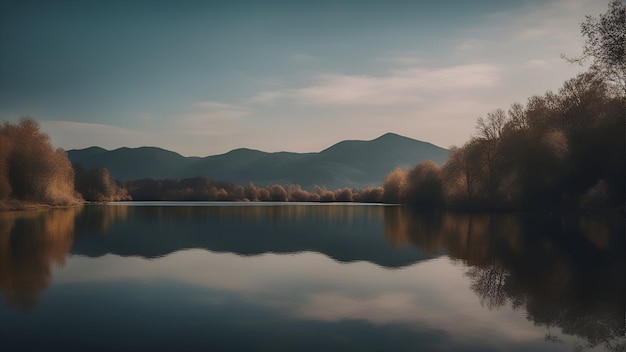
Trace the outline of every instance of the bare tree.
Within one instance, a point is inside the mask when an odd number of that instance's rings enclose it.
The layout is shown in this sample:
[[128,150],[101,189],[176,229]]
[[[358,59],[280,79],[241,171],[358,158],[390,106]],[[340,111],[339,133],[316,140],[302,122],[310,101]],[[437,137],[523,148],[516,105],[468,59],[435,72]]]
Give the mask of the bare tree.
[[506,113],[502,109],[498,109],[487,114],[487,119],[479,118],[477,122],[476,128],[478,132],[478,136],[483,152],[483,159],[485,168],[486,186],[490,197],[496,196],[495,195],[499,180],[500,162],[502,157],[500,147],[502,134],[508,121]]
[[597,18],[592,16],[586,16],[585,21],[581,25],[581,33],[585,39],[582,55],[571,59],[566,58],[569,62],[583,64],[591,59],[591,70],[605,79],[619,86],[626,98],[626,4],[616,0],[610,2],[608,11]]

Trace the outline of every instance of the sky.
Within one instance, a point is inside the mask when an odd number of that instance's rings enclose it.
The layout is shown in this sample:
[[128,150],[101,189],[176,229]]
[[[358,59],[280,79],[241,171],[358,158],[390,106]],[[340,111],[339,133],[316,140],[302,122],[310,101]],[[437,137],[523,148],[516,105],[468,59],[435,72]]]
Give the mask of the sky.
[[498,108],[507,109],[514,102],[525,103],[530,96],[557,90],[563,82],[586,69],[563,61],[562,54],[572,57],[581,54],[583,42],[579,27],[586,15],[596,16],[607,11],[608,0],[501,0],[395,1],[391,0],[305,1],[269,1],[60,0],[56,1],[0,0],[0,121],[17,122],[22,115],[37,119],[56,147],[71,149],[98,146],[108,149],[123,147],[157,146],[188,156],[216,155],[240,147],[269,151],[316,152],[345,139],[370,140],[390,131],[446,148],[466,142],[474,132],[477,119]]

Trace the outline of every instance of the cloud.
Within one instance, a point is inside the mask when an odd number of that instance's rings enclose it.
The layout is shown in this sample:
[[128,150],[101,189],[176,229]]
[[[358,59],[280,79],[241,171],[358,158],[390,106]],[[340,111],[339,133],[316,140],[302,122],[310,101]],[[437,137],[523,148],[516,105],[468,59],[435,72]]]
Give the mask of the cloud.
[[297,67],[315,61],[317,73],[311,75],[310,70],[285,70],[275,76],[251,75],[246,91],[225,101],[217,101],[214,97],[178,108],[169,113],[153,112],[137,115],[137,124],[128,129],[92,124],[91,128],[75,124],[57,127],[51,135],[54,141],[73,148],[92,145],[112,146],[157,145],[189,155],[206,155],[220,153],[243,146],[268,151],[288,150],[305,152],[318,151],[344,139],[370,139],[391,131],[446,147],[464,143],[473,132],[476,119],[497,108],[507,109],[508,105],[516,101],[523,102],[530,96],[559,88],[563,82],[585,69],[566,63],[559,55],[577,56],[582,46],[579,24],[586,14],[595,15],[606,12],[606,2],[582,0],[551,0],[521,4],[506,11],[485,14],[480,21],[438,37],[435,46],[420,47],[418,51],[406,47],[383,49],[372,57],[365,57],[353,67],[346,67],[344,61],[332,56],[320,57],[303,52],[297,52],[286,58]]
[[530,59],[524,63],[524,67],[525,66],[529,68],[545,68],[549,66],[550,64],[549,60],[541,59]]
[[249,110],[240,106],[211,101],[203,101],[192,104],[184,113],[173,117],[176,122],[175,127],[186,132],[194,134],[214,134],[216,129],[222,131],[227,128],[229,129],[236,123],[236,119],[240,118],[249,114]]
[[262,92],[253,97],[251,101],[268,104],[272,104],[280,100],[288,100],[307,105],[353,105],[357,106],[370,105],[380,106],[421,102],[425,96],[435,92],[450,92],[460,90],[470,90],[482,87],[491,87],[497,85],[499,80],[498,74],[499,70],[497,66],[486,64],[470,64],[439,68],[424,68],[420,67],[405,69],[395,70],[386,75],[382,76],[336,74],[321,74],[316,76],[313,83],[306,87]]
[[473,50],[482,48],[484,46],[483,41],[473,38],[468,38],[470,39],[465,39],[460,41],[456,46],[457,49],[463,51]]
[[[510,13],[499,17],[493,22],[499,24],[501,31],[497,34],[501,43],[513,46],[520,45],[524,46],[530,45],[528,52],[536,53],[542,51],[558,56],[563,51],[572,51],[576,52],[581,50],[582,38],[580,34],[580,24],[584,19],[586,15],[596,15],[606,11],[608,1],[568,0],[552,0],[526,7],[521,13]],[[515,51],[523,52],[525,48],[519,48]]]

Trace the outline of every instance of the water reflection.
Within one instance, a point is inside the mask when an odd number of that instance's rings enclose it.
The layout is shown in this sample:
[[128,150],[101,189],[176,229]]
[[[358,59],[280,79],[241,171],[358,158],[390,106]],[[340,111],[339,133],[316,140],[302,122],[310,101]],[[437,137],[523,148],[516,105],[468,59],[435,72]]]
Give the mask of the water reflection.
[[[63,266],[69,253],[74,254],[75,268],[58,272],[61,282],[88,281],[95,276],[131,280],[169,274],[171,278],[209,287],[218,292],[237,292],[245,304],[250,304],[252,298],[265,309],[281,310],[296,318],[336,323],[344,320],[365,321],[376,324],[407,324],[425,318],[440,331],[455,332],[453,325],[463,321],[461,310],[478,320],[482,312],[465,307],[473,303],[466,297],[444,301],[442,296],[462,292],[466,280],[483,311],[504,312],[509,307],[524,311],[527,319],[545,330],[545,340],[557,343],[569,335],[578,336],[577,347],[624,350],[624,216],[551,216],[504,214],[419,213],[406,208],[371,206],[290,206],[164,207],[99,206],[33,212],[0,214],[0,289],[7,305],[33,310],[42,292],[52,283],[52,268]],[[458,264],[456,268],[442,261],[446,256]],[[498,325],[499,331],[515,331],[518,327],[505,329]],[[506,325],[506,316],[494,323]],[[227,302],[222,293],[212,296]],[[156,259],[151,262],[138,258]]]
[[[110,253],[125,256],[139,256],[149,258],[161,257],[180,250],[191,248],[202,248],[217,252],[230,252],[242,255],[256,255],[264,253],[282,253],[317,252],[322,253],[340,262],[367,261],[386,267],[403,267],[425,259],[432,258],[436,254],[425,254],[417,248],[394,248],[387,246],[383,235],[384,217],[382,206],[325,206],[286,205],[282,206],[212,206],[208,207],[154,206],[101,206],[87,207],[79,219],[81,226],[72,253],[96,257]],[[93,232],[102,233],[96,240],[90,236]]]
[[622,215],[596,217],[519,215],[507,214],[433,214],[423,215],[403,208],[403,215],[393,214],[384,220],[393,219],[391,224],[385,227],[387,236],[393,244],[409,242],[430,253],[438,252],[442,249],[451,257],[470,265],[467,275],[471,280],[471,287],[481,300],[481,304],[489,309],[497,309],[507,304],[526,311],[528,319],[546,328],[546,340],[559,341],[558,337],[552,336],[549,328],[557,326],[566,334],[575,335],[587,340],[578,347],[591,348],[602,344],[609,350],[624,350],[626,346],[623,336],[626,332],[624,316],[625,308],[624,222]]
[[36,306],[40,293],[46,289],[50,283],[52,266],[64,267],[66,261],[66,257],[72,246],[75,228],[75,217],[81,212],[81,208],[60,209],[11,213],[4,212],[0,214],[0,290],[3,294],[6,304],[29,310]]

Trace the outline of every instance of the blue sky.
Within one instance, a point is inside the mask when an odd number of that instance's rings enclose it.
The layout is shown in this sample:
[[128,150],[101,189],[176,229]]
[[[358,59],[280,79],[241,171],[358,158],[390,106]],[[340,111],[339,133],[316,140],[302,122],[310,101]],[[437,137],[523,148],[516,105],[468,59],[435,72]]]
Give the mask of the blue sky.
[[579,24],[587,16],[606,12],[608,2],[595,0],[479,1],[182,1],[52,1],[0,1],[0,120],[14,121],[25,115],[39,120],[55,146],[70,149],[98,145],[109,149],[125,146],[158,146],[184,154],[201,156],[222,153],[241,146],[268,151],[319,151],[343,139],[371,139],[390,131],[446,147],[464,143],[474,131],[475,119],[497,108],[507,108],[512,102],[525,102],[531,95],[557,89],[566,80],[584,69],[564,62],[559,55],[579,55],[582,45]]

